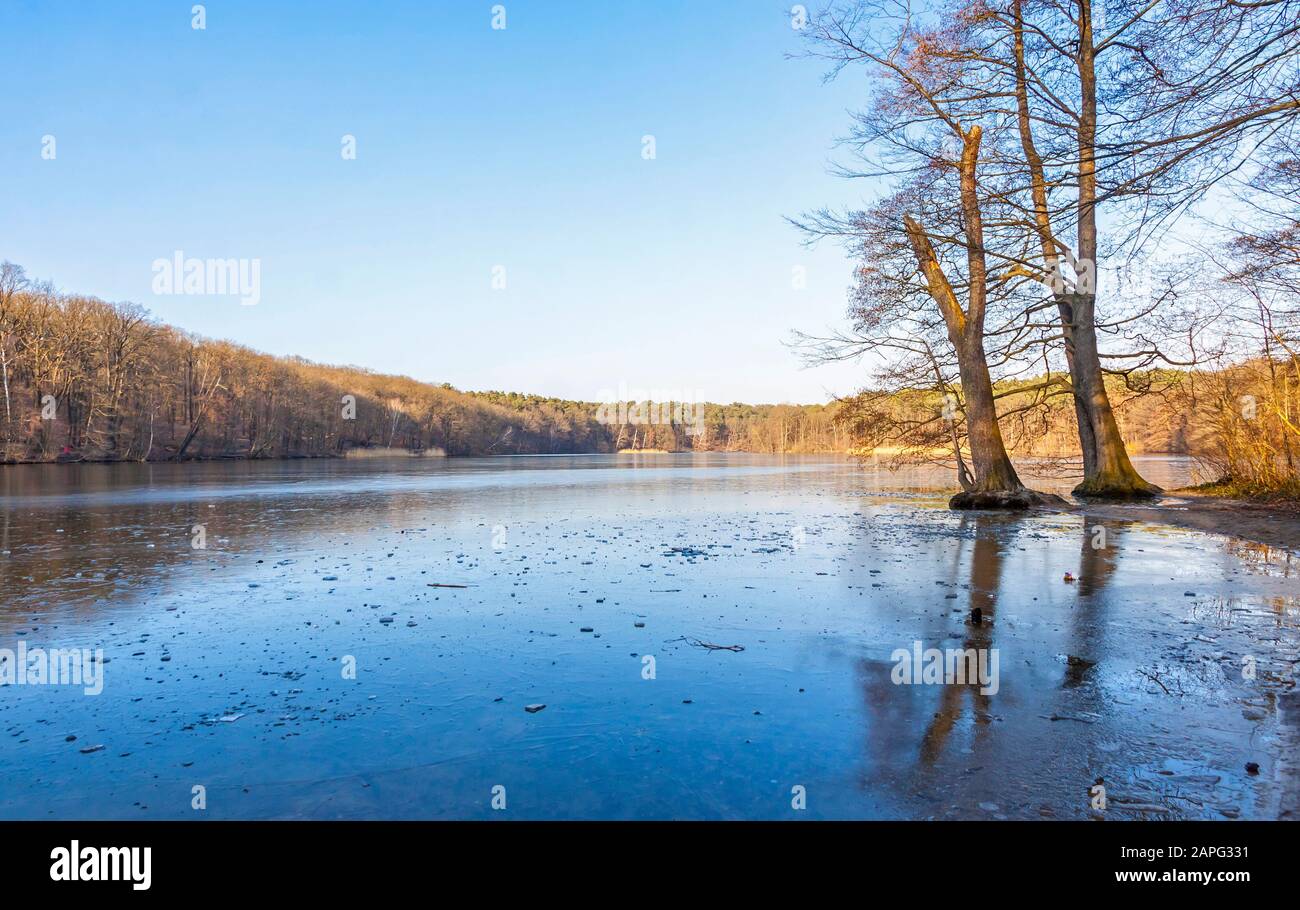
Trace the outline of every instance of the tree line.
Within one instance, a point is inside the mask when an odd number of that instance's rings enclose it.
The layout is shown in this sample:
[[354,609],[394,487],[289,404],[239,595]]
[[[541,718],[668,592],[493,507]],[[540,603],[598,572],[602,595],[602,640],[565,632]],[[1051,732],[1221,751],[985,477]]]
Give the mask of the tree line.
[[337,456],[353,450],[390,449],[453,454],[516,454],[599,450],[607,433],[580,403],[535,399],[513,406],[441,386],[356,368],[320,365],[298,358],[272,357],[229,342],[204,339],[155,321],[138,305],[110,303],[84,295],[59,293],[48,283],[30,281],[20,267],[6,261],[0,268],[0,458],[9,462],[65,460],[100,461]]
[[352,367],[321,365],[296,357],[274,357],[228,342],[201,338],[155,321],[139,305],[111,303],[84,295],[57,292],[51,283],[31,281],[21,267],[4,261],[0,275],[0,462],[81,461],[151,461],[188,459],[318,457],[377,451],[441,452],[450,455],[602,453],[621,450],[793,452],[844,452],[851,446],[847,430],[835,421],[836,405],[689,405],[684,419],[659,420],[673,408],[646,407],[637,423],[602,420],[600,404],[505,392],[470,392]]

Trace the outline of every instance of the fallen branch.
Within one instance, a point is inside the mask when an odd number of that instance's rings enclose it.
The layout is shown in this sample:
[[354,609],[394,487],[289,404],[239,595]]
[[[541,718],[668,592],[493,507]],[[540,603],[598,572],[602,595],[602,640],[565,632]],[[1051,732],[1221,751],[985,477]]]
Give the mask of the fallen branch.
[[684,636],[677,639],[673,639],[668,642],[682,641],[692,646],[699,647],[712,651],[721,651],[742,652],[746,649],[740,645],[719,645],[703,641],[697,638],[689,638]]
[[1039,715],[1042,717],[1051,721],[1068,720],[1091,724],[1094,724],[1100,721],[1100,715],[1088,713],[1083,713],[1076,715],[1059,714],[1054,713],[1050,715]]
[[1139,668],[1136,672],[1159,685],[1166,695],[1173,695],[1169,690],[1157,676]]

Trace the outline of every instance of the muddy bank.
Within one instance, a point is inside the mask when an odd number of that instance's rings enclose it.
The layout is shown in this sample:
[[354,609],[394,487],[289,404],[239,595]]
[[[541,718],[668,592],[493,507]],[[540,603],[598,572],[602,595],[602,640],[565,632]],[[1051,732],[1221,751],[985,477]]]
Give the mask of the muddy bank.
[[1248,540],[1290,550],[1300,550],[1300,509],[1273,504],[1261,504],[1238,500],[1194,494],[1187,491],[1177,491],[1153,503],[1085,504],[1078,507],[1084,514],[1096,518],[1146,522],[1169,525]]

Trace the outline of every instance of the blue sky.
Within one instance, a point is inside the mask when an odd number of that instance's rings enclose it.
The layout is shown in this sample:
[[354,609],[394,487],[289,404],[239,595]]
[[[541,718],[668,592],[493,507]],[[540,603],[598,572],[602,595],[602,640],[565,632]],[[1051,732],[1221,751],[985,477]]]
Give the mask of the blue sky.
[[[44,2],[5,0],[0,16],[6,46],[5,89],[0,95],[0,172],[4,180],[0,254],[63,289],[141,303],[169,324],[267,351],[394,372],[469,389],[495,388],[588,399],[619,385],[698,392],[717,401],[824,401],[863,382],[865,367],[849,364],[806,370],[783,344],[794,328],[815,332],[841,324],[851,265],[835,246],[807,252],[781,216],[860,203],[865,187],[827,174],[850,109],[864,96],[860,71],[825,87],[816,61],[785,59],[801,46],[786,4],[767,0],[571,2],[506,0],[507,29],[491,29],[492,2],[207,2],[205,30],[191,28],[191,2]],[[151,263],[176,251],[197,257],[261,260],[261,301],[245,307],[234,297],[153,295]],[[343,135],[356,136],[356,160],[340,156]],[[655,136],[655,160],[642,159],[642,136]],[[492,289],[493,266],[505,267],[506,289]],[[56,137],[55,160],[40,156],[46,135]],[[794,267],[806,268],[807,287],[791,287]]]

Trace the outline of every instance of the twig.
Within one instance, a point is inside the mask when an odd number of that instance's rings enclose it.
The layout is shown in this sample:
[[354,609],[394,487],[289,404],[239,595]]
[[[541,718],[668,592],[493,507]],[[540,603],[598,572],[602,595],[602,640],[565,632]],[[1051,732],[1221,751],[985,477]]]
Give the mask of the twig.
[[1172,694],[1157,676],[1153,675],[1142,669],[1138,669],[1137,672],[1154,682],[1168,695],[1172,695]]
[[668,640],[669,642],[678,641],[683,641],[690,645],[703,648],[712,651],[724,650],[734,652],[741,652],[745,650],[743,646],[739,645],[719,645],[703,641],[697,638],[689,638],[684,636],[677,639]]

